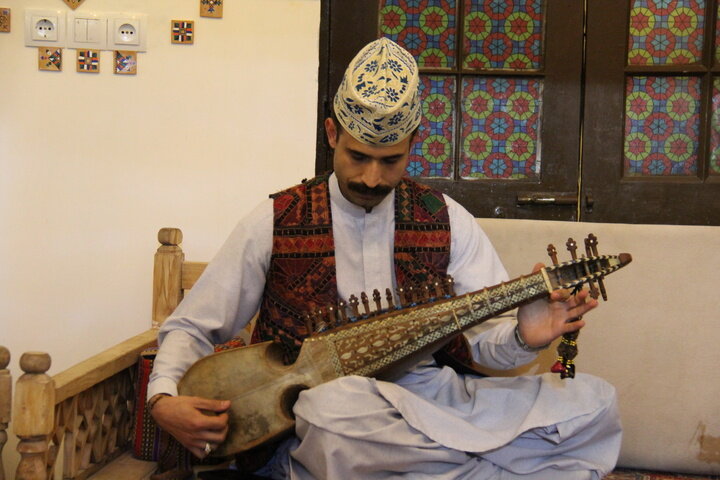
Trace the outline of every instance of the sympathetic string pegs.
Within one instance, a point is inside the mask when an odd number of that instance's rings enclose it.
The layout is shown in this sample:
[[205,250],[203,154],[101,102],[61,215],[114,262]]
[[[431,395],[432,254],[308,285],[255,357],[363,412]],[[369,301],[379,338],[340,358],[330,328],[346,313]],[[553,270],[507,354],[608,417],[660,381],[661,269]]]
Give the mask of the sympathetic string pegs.
[[339,320],[340,324],[343,325],[348,323],[347,310],[347,304],[345,301],[341,300],[338,304]]
[[364,310],[364,315],[368,316],[371,313],[369,304],[369,300],[367,295],[364,291],[362,292],[361,293],[361,302],[363,306]]
[[326,307],[325,314],[327,322],[331,329],[337,327],[339,323],[336,314],[336,307],[331,304]]
[[436,277],[432,279],[432,283],[434,291],[435,296],[436,298],[440,298],[444,296],[440,279]]
[[310,313],[306,313],[304,319],[308,337],[313,335],[315,332],[315,326],[313,320],[313,319]]
[[385,293],[386,295],[386,299],[388,303],[388,309],[392,309],[396,308],[394,304],[394,296],[391,289],[390,288],[386,288]]
[[379,313],[382,311],[381,296],[381,295],[378,289],[374,289],[373,292],[373,299],[377,313]]
[[444,288],[446,295],[452,297],[456,295],[454,287],[454,280],[452,276],[449,275],[445,277],[444,284]]
[[360,316],[358,305],[359,305],[359,300],[354,294],[350,296],[349,301],[349,305],[351,309],[352,316],[356,318]]
[[406,290],[402,287],[399,287],[397,290],[399,302],[399,307],[401,308],[407,305],[408,303],[408,299],[406,294]]

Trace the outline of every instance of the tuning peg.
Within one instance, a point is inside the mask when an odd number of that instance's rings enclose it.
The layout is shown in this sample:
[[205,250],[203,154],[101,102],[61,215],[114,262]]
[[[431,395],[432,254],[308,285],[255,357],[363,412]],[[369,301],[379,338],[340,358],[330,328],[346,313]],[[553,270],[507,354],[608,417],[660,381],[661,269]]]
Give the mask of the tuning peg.
[[326,312],[325,310],[327,320],[329,324],[333,328],[334,328],[340,325],[339,324],[338,318],[336,312],[336,308],[334,305],[330,304],[326,307]]
[[381,296],[379,290],[374,288],[373,293],[373,300],[375,304],[376,312],[376,313],[380,313],[382,310],[381,300]]
[[399,307],[403,307],[408,304],[408,299],[406,294],[406,290],[402,287],[399,287],[397,290],[399,301]]
[[444,283],[446,295],[452,297],[456,295],[454,287],[454,280],[452,276],[448,275],[445,279]]
[[568,238],[566,245],[567,249],[570,253],[573,260],[577,260],[577,244],[573,238]]
[[[568,238],[568,241],[566,242],[566,246],[571,255],[572,260],[577,260],[577,245],[576,241],[572,238]],[[596,295],[597,290],[592,279],[588,283],[591,296]],[[592,297],[595,298],[597,297]]]
[[426,283],[422,286],[422,292],[423,302],[428,302],[432,301],[433,296],[431,291],[430,284]]
[[352,316],[356,318],[360,316],[358,305],[359,305],[359,300],[354,294],[350,296],[349,301],[349,305],[351,309],[352,313]]
[[417,292],[415,287],[411,285],[407,288],[407,297],[411,305],[415,305],[418,303]]
[[394,301],[394,297],[392,292],[390,288],[386,288],[385,293],[386,295],[386,299],[388,303],[388,309],[391,310],[395,308]]
[[348,322],[347,311],[347,304],[345,301],[341,300],[338,304],[339,320],[341,325],[347,324]]
[[[586,247],[585,249],[589,251],[588,256],[598,256],[598,251],[597,247],[598,241],[597,237],[594,234],[590,233],[585,241]],[[600,276],[597,281],[603,300],[607,302],[607,295],[602,276]],[[593,298],[597,299],[597,292],[595,292],[595,296]]]
[[435,277],[432,280],[432,282],[435,298],[440,298],[444,296],[439,278]]
[[361,293],[361,300],[365,313],[363,313],[367,316],[371,314],[370,313],[369,300],[367,295],[364,291],[362,292]]
[[325,320],[323,309],[319,309],[311,313],[312,322],[317,332],[325,331],[324,330],[331,327]]
[[549,244],[547,248],[547,252],[549,257],[551,258],[552,262],[554,265],[558,265],[559,263],[557,255],[557,251],[554,245],[553,244]]
[[304,319],[308,337],[313,335],[315,329],[312,317],[310,313],[306,313]]

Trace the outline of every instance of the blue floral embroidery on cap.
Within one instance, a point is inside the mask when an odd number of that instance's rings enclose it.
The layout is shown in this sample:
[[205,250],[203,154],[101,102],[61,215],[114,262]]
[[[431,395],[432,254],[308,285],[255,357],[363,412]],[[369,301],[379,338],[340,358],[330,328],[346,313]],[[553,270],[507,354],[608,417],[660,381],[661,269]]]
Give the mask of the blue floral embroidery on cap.
[[404,117],[404,115],[402,112],[398,112],[390,118],[388,124],[392,126],[396,125],[400,123]]

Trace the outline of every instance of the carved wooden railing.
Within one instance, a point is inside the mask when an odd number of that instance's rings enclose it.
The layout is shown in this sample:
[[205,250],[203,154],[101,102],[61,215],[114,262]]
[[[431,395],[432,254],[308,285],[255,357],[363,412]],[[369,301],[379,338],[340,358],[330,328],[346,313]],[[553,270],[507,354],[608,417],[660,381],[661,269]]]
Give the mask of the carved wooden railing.
[[44,480],[53,478],[59,451],[63,451],[63,479],[85,479],[124,451],[130,440],[134,405],[137,368],[136,364],[140,353],[155,342],[157,330],[148,330],[52,377],[46,375],[51,363],[50,355],[40,352],[28,352],[21,357],[20,366],[24,373],[17,381],[14,408],[14,430],[20,441],[17,448],[21,456],[16,473],[16,480]]
[[[154,259],[152,329],[131,338],[52,377],[46,375],[51,363],[50,355],[42,352],[28,352],[21,357],[20,366],[24,373],[17,381],[14,404],[14,430],[20,441],[17,448],[21,456],[16,473],[16,480],[44,480],[53,478],[58,458],[62,449],[63,478],[80,480],[87,478],[125,450],[131,436],[138,359],[141,352],[155,343],[158,327],[182,300],[184,291],[191,288],[204,269],[205,263],[185,262],[181,247],[182,231],[174,228],[162,228],[158,234],[159,247]],[[10,399],[10,378],[5,369],[4,353],[0,352],[0,453],[4,444],[5,428],[10,418],[10,405],[3,403],[5,387]],[[2,467],[0,462],[0,480],[4,480],[2,476]]]
[[9,371],[7,367],[10,361],[10,353],[6,347],[0,345],[0,480],[5,480],[4,467],[2,459],[2,452],[8,438],[6,429],[7,430],[10,420],[11,413],[12,385],[12,379]]

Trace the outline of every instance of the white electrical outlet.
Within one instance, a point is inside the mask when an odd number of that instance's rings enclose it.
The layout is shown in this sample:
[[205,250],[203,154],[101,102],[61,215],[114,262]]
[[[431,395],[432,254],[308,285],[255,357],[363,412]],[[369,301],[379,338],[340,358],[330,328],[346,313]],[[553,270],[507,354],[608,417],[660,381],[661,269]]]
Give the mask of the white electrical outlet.
[[144,14],[115,14],[108,17],[108,48],[116,50],[146,51],[146,30],[147,16]]
[[62,11],[43,10],[25,9],[25,42],[26,46],[49,46],[60,47],[64,46],[65,40],[65,17]]

